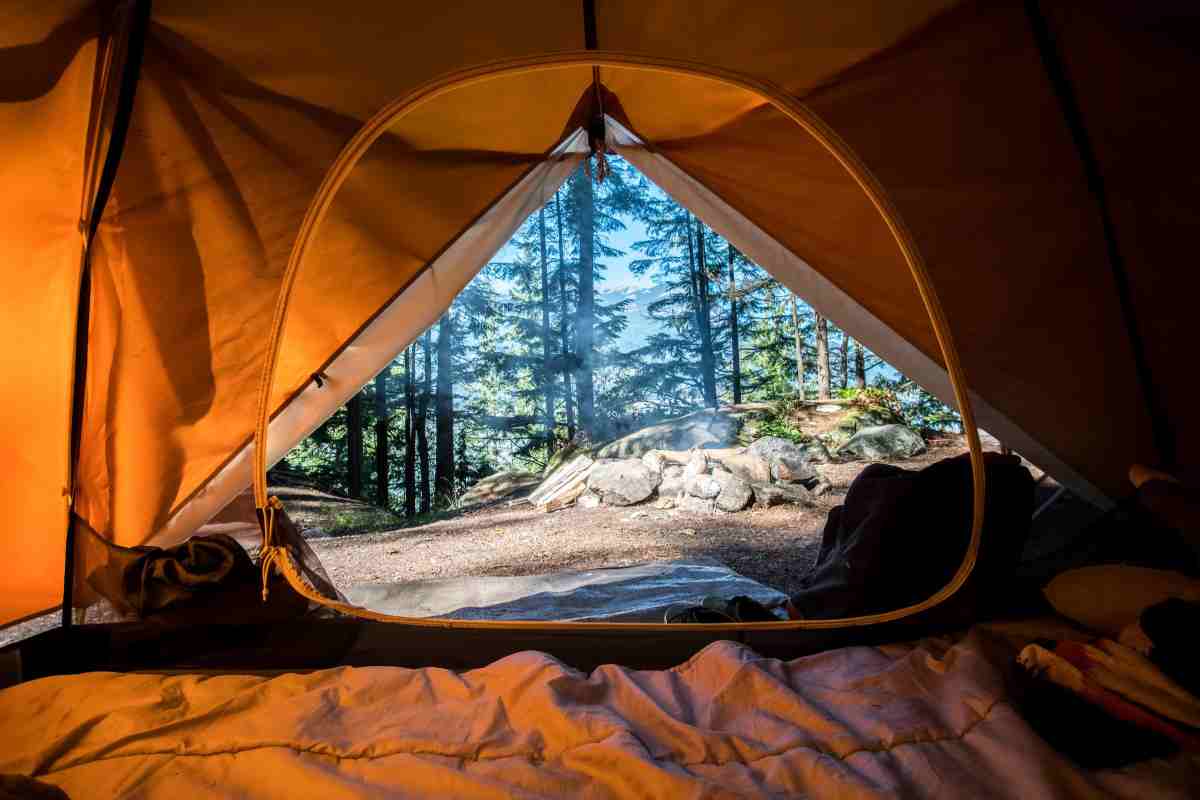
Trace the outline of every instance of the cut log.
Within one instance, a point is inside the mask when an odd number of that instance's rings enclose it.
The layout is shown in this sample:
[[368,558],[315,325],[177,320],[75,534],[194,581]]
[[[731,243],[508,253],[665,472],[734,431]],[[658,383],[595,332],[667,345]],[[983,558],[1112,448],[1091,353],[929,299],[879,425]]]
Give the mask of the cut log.
[[543,481],[529,496],[530,503],[539,507],[552,497],[560,490],[566,486],[574,483],[576,478],[586,475],[594,463],[593,459],[585,454],[581,454],[556,470]]
[[574,504],[587,490],[586,475],[580,477],[574,482],[562,488],[552,497],[545,500],[540,507],[543,512],[549,513]]

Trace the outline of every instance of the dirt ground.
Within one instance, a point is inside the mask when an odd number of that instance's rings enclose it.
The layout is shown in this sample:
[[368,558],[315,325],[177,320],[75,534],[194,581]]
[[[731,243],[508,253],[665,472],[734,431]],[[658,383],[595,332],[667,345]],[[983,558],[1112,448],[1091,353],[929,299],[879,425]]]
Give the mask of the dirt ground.
[[[867,465],[859,462],[819,466],[834,490],[819,499],[816,508],[785,505],[730,514],[656,510],[648,506],[588,509],[570,508],[546,514],[526,506],[509,507],[503,503],[416,527],[336,538],[317,538],[310,541],[332,579],[340,584],[370,581],[390,582],[466,576],[516,576],[572,569],[623,566],[649,561],[701,557],[716,558],[739,573],[792,594],[815,560],[828,510],[842,502],[850,482]],[[916,470],[936,461],[966,451],[957,440],[932,445],[925,454],[896,464]]]
[[[508,507],[506,503],[471,510],[426,524],[376,532],[309,539],[330,576],[339,584],[407,581],[449,577],[526,575],[563,570],[623,566],[650,561],[699,557],[716,558],[739,573],[791,595],[814,562],[828,510],[842,503],[850,483],[867,465],[861,462],[820,465],[818,469],[834,487],[811,508],[787,505],[730,514],[656,510],[648,505],[624,508],[568,509],[546,514],[525,506]],[[389,514],[373,507],[290,489],[294,495],[283,499],[301,526],[319,499],[338,500],[348,514]],[[938,460],[966,452],[960,438],[931,442],[926,454],[895,463],[909,469],[919,469]],[[57,624],[57,612],[0,630],[0,645],[21,639]],[[386,524],[389,520],[363,517],[362,524]],[[358,525],[357,516],[348,523]]]

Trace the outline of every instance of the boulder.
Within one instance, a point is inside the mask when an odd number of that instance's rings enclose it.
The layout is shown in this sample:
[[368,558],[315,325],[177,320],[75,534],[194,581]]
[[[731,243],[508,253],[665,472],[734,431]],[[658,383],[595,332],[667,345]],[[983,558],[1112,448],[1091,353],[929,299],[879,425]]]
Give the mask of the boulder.
[[741,479],[752,483],[757,482],[770,482],[772,478],[771,466],[768,461],[758,456],[747,452],[720,456],[719,462],[721,466]]
[[904,425],[890,424],[864,428],[858,431],[843,445],[837,451],[838,457],[866,460],[886,460],[908,458],[925,452],[925,442],[919,434]]
[[643,455],[641,460],[649,469],[658,474],[661,475],[666,464],[666,460],[660,452],[656,450],[652,450]]
[[814,439],[800,446],[806,461],[810,463],[832,463],[833,457],[823,442],[818,439]]
[[687,480],[698,476],[707,474],[708,470],[708,460],[704,453],[694,449],[691,453],[684,469],[684,475]]
[[596,461],[587,479],[587,485],[590,490],[600,495],[605,505],[623,506],[632,505],[648,499],[659,485],[660,476],[654,473],[638,458],[623,459]]
[[663,468],[661,475],[661,481],[658,487],[659,496],[665,498],[674,498],[685,492],[686,485],[685,468],[680,466],[669,465]]
[[730,512],[741,511],[747,507],[754,497],[753,491],[749,483],[724,469],[714,469],[710,479],[719,486],[719,493],[715,498],[715,507],[723,511]]
[[753,484],[752,488],[754,493],[755,505],[764,508],[787,503],[809,506],[814,505],[812,495],[804,486],[797,484]]
[[780,437],[766,437],[753,443],[747,450],[747,454],[758,457],[766,461],[770,466],[771,477],[777,481],[802,483],[818,479],[818,474],[806,461],[804,451],[801,446]]
[[675,508],[676,504],[676,499],[672,497],[659,497],[654,503],[654,508],[661,510],[669,510]]
[[654,449],[673,450],[687,450],[695,448],[720,448],[736,444],[740,423],[739,417],[721,410],[706,409],[683,416],[671,419],[644,428],[607,444],[598,451],[598,458],[639,458],[649,451]]
[[576,505],[581,508],[590,509],[599,507],[602,502],[601,496],[594,491],[588,490],[579,497],[576,501]]
[[686,483],[686,495],[707,500],[715,498],[721,493],[721,484],[710,475],[699,475],[689,479]]
[[712,512],[715,508],[715,504],[713,499],[705,499],[693,496],[689,494],[682,494],[676,501],[676,507],[681,510],[695,512]]

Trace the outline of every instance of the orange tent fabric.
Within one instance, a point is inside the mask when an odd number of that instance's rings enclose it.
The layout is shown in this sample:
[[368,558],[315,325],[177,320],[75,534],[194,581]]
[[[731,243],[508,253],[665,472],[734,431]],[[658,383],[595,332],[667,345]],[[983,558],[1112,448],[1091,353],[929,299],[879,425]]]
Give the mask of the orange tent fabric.
[[[785,89],[820,115],[878,177],[917,241],[948,314],[973,390],[1061,479],[1095,500],[1118,494],[1131,461],[1160,461],[1106,249],[1098,205],[1025,11],[1011,3],[861,1],[835,4],[597,0],[598,50],[688,68],[692,76],[605,65],[599,77],[620,108],[608,109],[652,154],[783,248],[937,368],[937,352],[924,311],[893,246],[853,183],[799,129],[750,89],[714,79],[713,72]],[[221,505],[246,485],[229,469],[250,439],[266,335],[285,263],[310,199],[344,142],[385,103],[449,74],[583,49],[582,7],[553,0],[415,7],[376,0],[347,9],[309,1],[281,5],[156,1],[129,136],[93,254],[92,319],[76,509],[92,528],[124,546],[185,536]],[[0,492],[11,521],[0,542],[13,584],[0,602],[0,621],[52,607],[60,600],[76,287],[81,263],[80,208],[86,206],[90,120],[104,109],[98,73],[108,12],[81,2],[45,4],[0,16],[0,175],[8,179],[0,221],[0,250],[8,291],[0,358],[6,379],[0,414],[7,477]],[[571,114],[591,83],[591,69],[573,65],[477,84],[444,94],[388,130],[341,191],[298,280],[271,405],[279,413],[385,306],[401,310],[410,281],[524,184],[574,131]],[[1044,11],[1093,139],[1155,384],[1180,450],[1197,432],[1187,408],[1189,374],[1176,363],[1196,282],[1184,248],[1198,216],[1196,156],[1187,139],[1196,112],[1186,102],[1196,70],[1194,15],[1103,3],[1083,13],[1065,2],[1044,2]]]

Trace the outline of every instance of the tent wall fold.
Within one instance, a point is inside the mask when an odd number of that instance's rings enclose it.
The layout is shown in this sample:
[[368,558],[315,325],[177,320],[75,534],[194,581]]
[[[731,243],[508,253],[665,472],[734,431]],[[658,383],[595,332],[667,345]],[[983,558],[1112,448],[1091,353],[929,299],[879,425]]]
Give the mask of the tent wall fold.
[[[536,166],[378,312],[364,328],[344,344],[337,356],[321,369],[322,386],[311,380],[279,410],[270,423],[268,463],[273,465],[357,392],[447,310],[457,295],[535,210],[548,201],[579,163],[586,148],[586,138],[581,131],[569,138],[548,160]],[[176,512],[150,543],[166,545],[184,539],[232,501],[251,482],[252,444],[247,443],[203,488]]]
[[0,348],[0,462],[5,470],[0,486],[0,504],[5,510],[5,533],[0,538],[0,560],[5,566],[5,591],[0,600],[0,624],[57,606],[61,601],[67,515],[68,457],[74,334],[82,250],[80,212],[85,192],[89,127],[99,46],[100,13],[87,2],[49,2],[8,6],[0,11],[0,181],[6,188],[0,195],[0,260],[4,298],[0,308],[0,322],[5,332]]
[[[905,339],[882,320],[816,270],[661,154],[655,153],[616,120],[608,120],[610,147],[742,252],[815,309],[904,374],[950,405],[955,403],[953,389],[944,366]],[[978,424],[1094,504],[1106,507],[1111,502],[1096,486],[974,392],[970,393]]]

